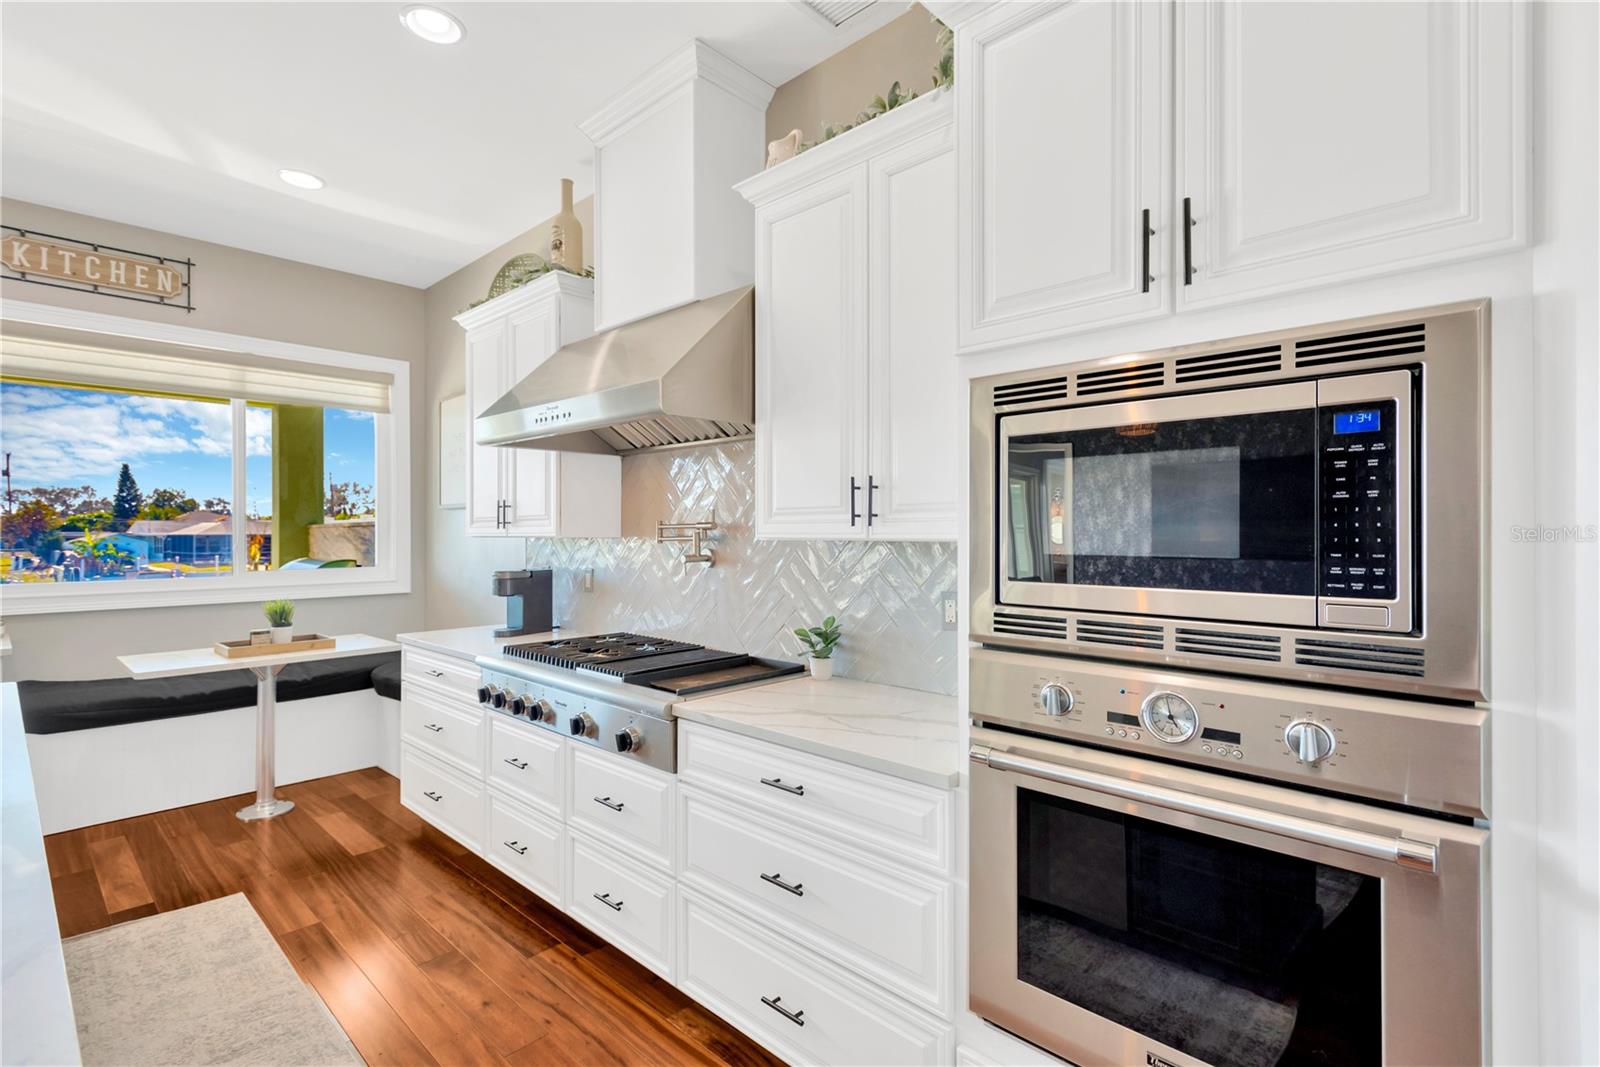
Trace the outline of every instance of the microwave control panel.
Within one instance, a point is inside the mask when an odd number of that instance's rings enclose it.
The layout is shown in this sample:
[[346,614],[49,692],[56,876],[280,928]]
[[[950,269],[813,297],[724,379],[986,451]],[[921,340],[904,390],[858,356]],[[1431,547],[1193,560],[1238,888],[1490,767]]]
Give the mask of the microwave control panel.
[[1396,526],[1398,505],[1396,487],[1396,405],[1392,399],[1319,409],[1320,507],[1318,594],[1324,598],[1391,600],[1396,596]]

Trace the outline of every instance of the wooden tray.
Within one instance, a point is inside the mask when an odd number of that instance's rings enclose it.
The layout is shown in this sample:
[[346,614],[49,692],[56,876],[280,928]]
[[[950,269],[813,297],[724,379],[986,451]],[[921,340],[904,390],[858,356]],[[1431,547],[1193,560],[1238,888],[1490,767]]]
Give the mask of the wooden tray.
[[249,639],[217,642],[213,647],[216,654],[224,658],[238,659],[333,648],[336,644],[335,638],[319,634],[296,634],[291,642],[284,643],[250,644]]

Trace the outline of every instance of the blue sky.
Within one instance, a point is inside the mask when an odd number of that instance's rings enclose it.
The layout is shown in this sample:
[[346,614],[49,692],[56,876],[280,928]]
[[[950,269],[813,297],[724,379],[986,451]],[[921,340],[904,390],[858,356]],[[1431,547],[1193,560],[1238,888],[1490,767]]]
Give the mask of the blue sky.
[[[128,462],[142,491],[173,487],[198,500],[231,496],[231,411],[227,404],[0,382],[0,449],[10,452],[14,487],[91,485],[108,499],[113,493],[121,463]],[[324,424],[325,476],[372,486],[375,472],[373,420],[369,413],[327,409]],[[271,416],[265,408],[250,408],[247,415],[247,478],[250,513],[270,514]]]

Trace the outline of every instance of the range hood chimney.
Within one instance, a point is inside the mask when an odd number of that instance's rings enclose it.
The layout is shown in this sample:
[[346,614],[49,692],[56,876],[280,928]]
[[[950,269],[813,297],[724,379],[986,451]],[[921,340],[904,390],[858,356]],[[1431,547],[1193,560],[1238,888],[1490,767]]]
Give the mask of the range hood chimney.
[[657,448],[741,438],[750,435],[753,421],[754,291],[748,286],[667,311],[564,346],[474,420],[478,444],[623,454]]

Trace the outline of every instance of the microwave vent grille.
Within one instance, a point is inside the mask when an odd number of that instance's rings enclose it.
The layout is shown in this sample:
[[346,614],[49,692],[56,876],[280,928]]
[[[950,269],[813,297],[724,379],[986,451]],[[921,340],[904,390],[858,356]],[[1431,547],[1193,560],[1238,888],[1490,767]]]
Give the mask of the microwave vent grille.
[[1127,623],[1101,619],[1081,619],[1076,622],[1075,635],[1079,643],[1116,646],[1160,651],[1164,648],[1165,628],[1159,624]]
[[1178,627],[1175,631],[1174,650],[1195,655],[1277,662],[1281,660],[1281,638],[1268,634],[1209,630]]
[[1158,388],[1165,384],[1166,366],[1163,361],[1129,366],[1121,366],[1079,373],[1076,377],[1076,391],[1079,396],[1084,396],[1123,391]]
[[1349,333],[1295,342],[1295,368],[1305,368],[1399,356],[1420,355],[1425,351],[1425,326],[1421,323]]
[[1295,661],[1296,665],[1413,677],[1423,677],[1425,673],[1425,655],[1422,650],[1351,641],[1324,639],[1296,639],[1295,644]]
[[994,387],[993,404],[997,409],[1011,406],[1066,399],[1068,395],[1069,378],[1065,375],[1003,384]]
[[994,614],[994,629],[996,633],[1030,637],[1058,639],[1065,640],[1067,636],[1067,621],[1063,618],[996,610]]
[[1282,366],[1282,349],[1280,344],[1262,347],[1204,354],[1178,358],[1175,362],[1175,381],[1180,384],[1225,379],[1247,375],[1277,372]]

